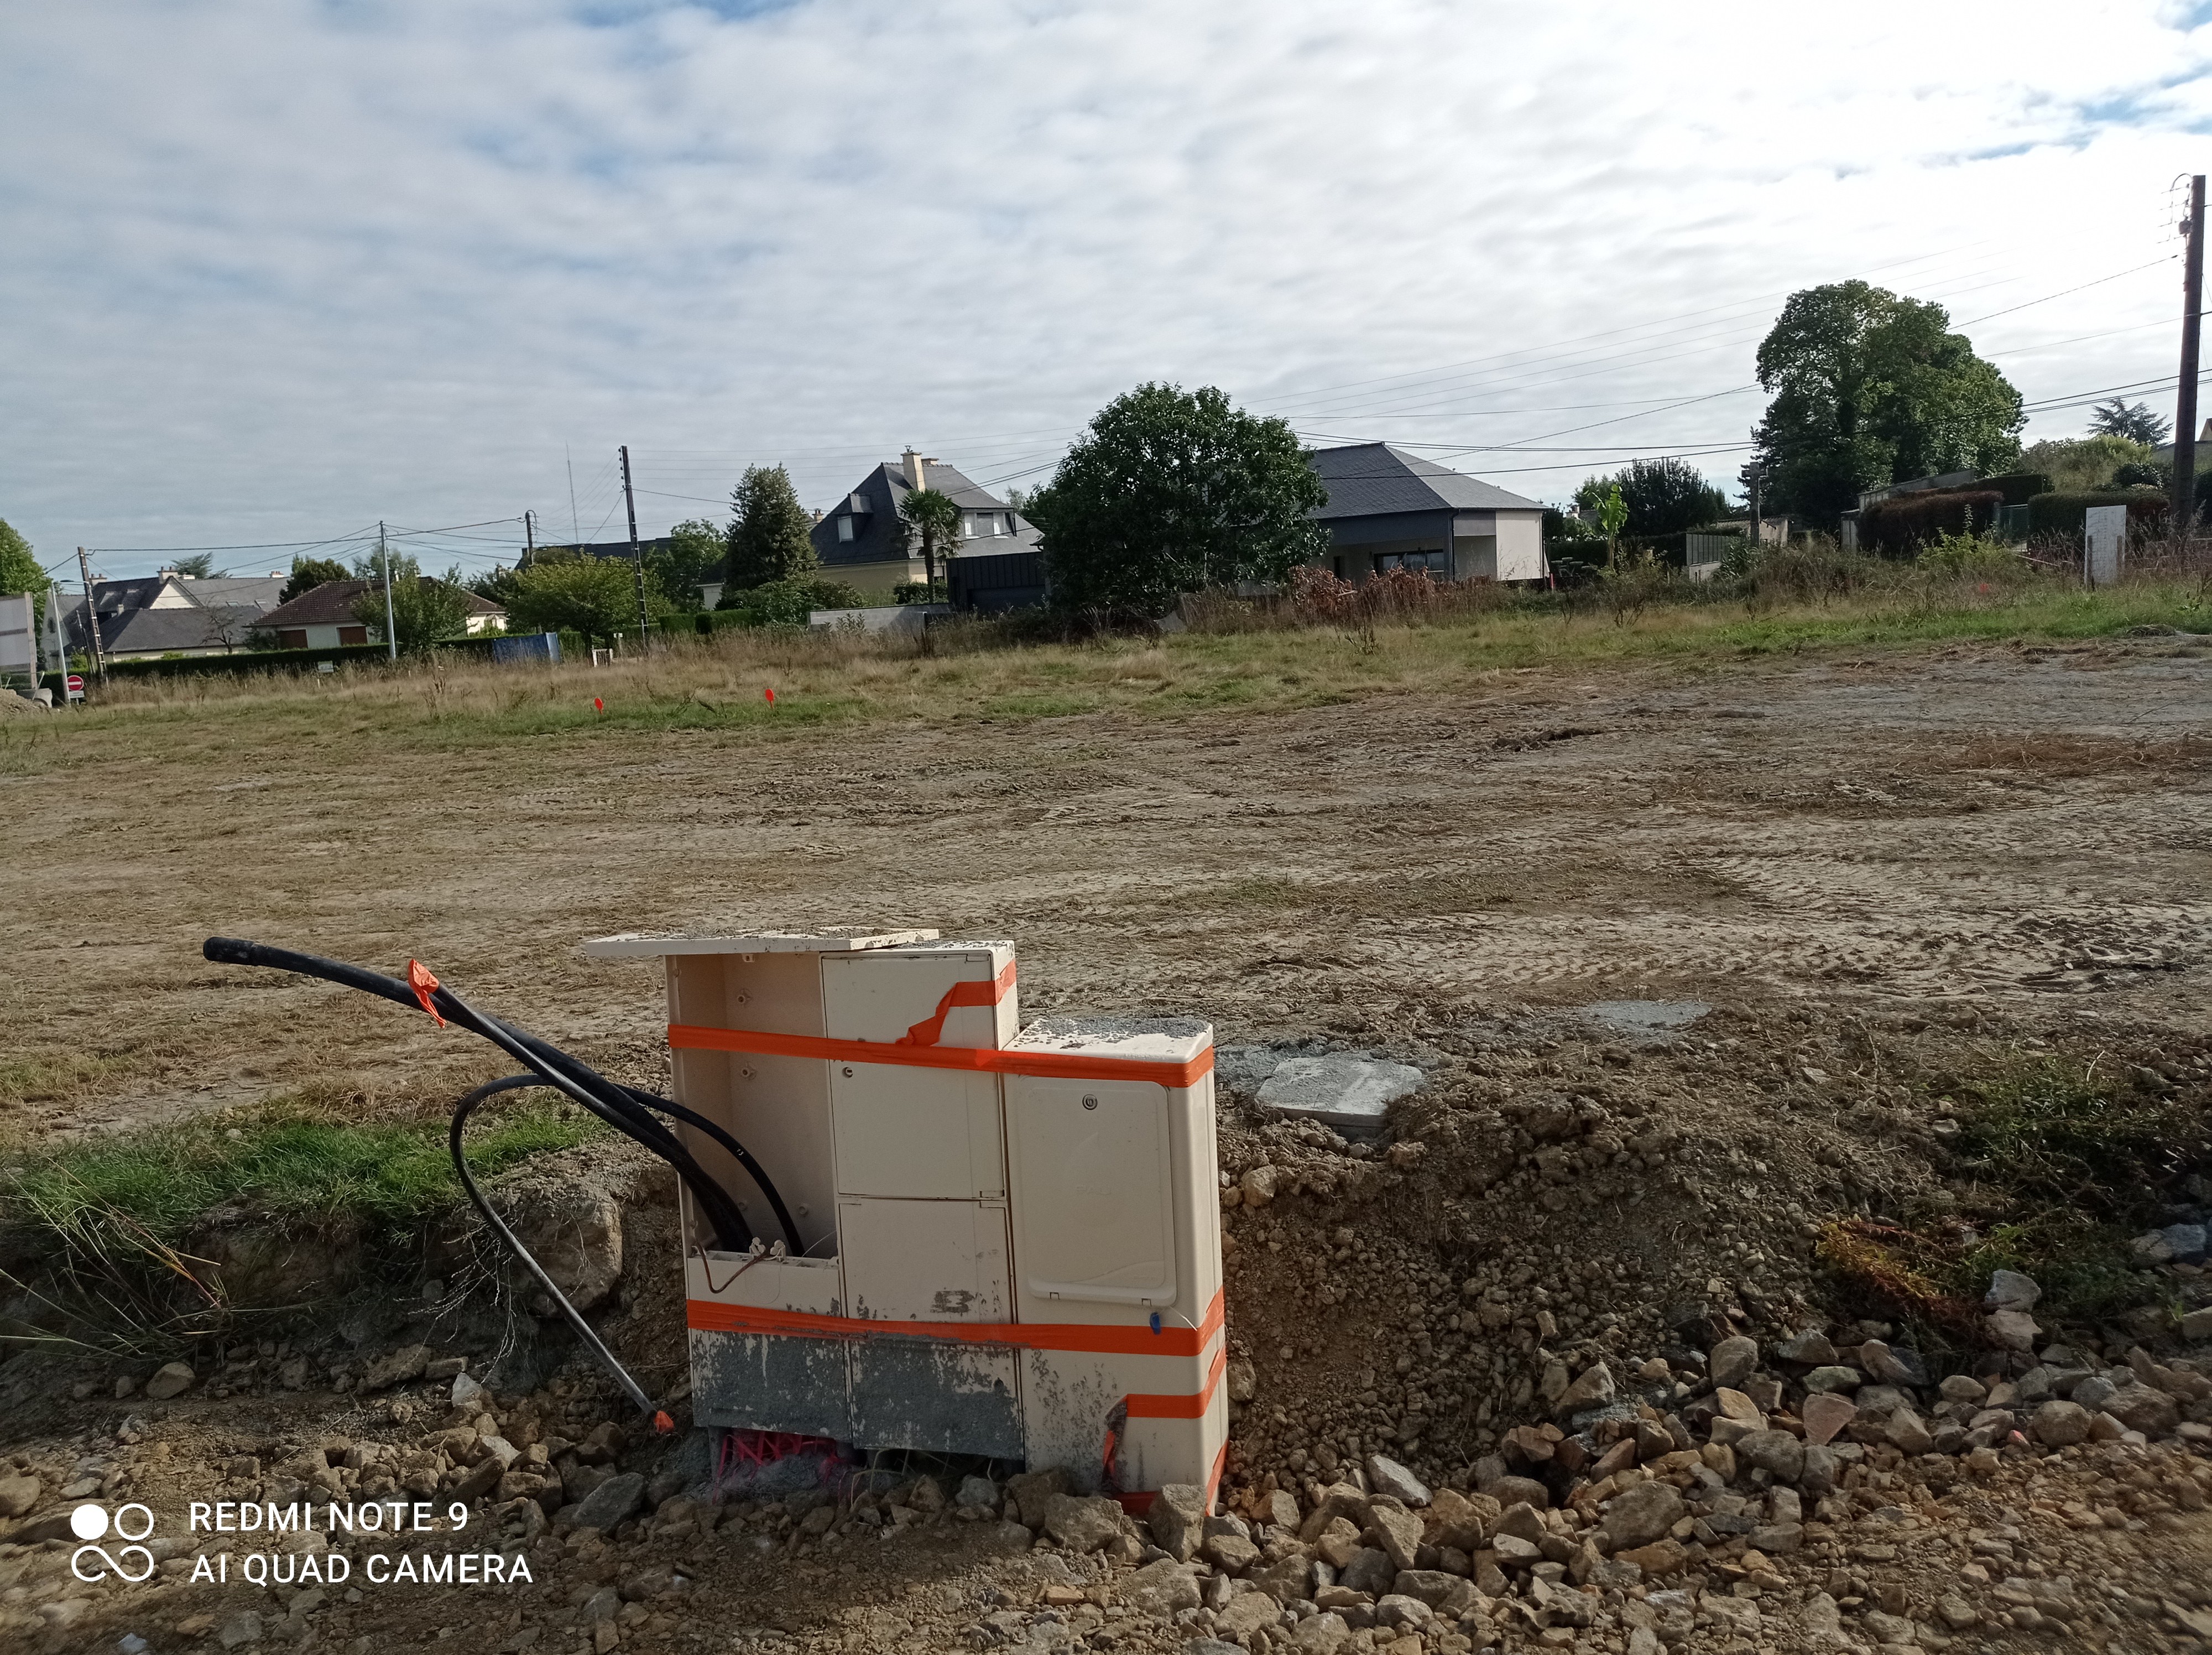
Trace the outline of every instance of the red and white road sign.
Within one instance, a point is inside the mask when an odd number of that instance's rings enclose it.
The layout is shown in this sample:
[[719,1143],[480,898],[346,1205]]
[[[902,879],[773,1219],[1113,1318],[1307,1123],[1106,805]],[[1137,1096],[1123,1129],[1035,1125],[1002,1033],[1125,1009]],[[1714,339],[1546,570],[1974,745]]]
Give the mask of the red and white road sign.
[[70,672],[65,678],[66,694],[71,698],[82,698],[84,692],[84,681],[82,675]]

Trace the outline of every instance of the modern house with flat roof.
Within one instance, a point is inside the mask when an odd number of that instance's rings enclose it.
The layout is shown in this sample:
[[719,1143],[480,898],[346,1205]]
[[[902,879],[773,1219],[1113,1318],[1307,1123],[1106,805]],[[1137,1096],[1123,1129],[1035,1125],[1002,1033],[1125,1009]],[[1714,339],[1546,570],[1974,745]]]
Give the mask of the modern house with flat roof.
[[1542,539],[1542,505],[1379,441],[1316,450],[1309,459],[1329,491],[1327,503],[1310,514],[1329,528],[1331,545],[1318,561],[1342,579],[1357,583],[1373,575],[1401,569],[1423,572],[1439,581],[1486,579],[1506,581],[1543,580],[1548,573]]

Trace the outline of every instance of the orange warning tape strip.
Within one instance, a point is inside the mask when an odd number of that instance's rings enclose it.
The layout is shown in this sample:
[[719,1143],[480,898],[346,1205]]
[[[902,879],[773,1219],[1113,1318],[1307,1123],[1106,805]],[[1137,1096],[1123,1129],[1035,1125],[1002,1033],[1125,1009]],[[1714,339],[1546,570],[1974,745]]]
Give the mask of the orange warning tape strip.
[[672,1050],[708,1050],[1026,1075],[1038,1078],[1148,1081],[1170,1087],[1188,1087],[1214,1068],[1214,1056],[1211,1047],[1184,1062],[1079,1056],[1030,1049],[957,1048],[830,1039],[817,1037],[673,1024],[667,1030]]
[[1094,1354],[1179,1356],[1199,1356],[1224,1326],[1224,1297],[1218,1289],[1198,1324],[1164,1326],[1157,1335],[1146,1325],[1065,1323],[975,1323],[854,1318],[688,1299],[687,1325],[694,1330],[824,1338],[897,1336]]
[[894,1044],[903,1046],[935,1047],[940,1040],[945,1019],[953,1007],[995,1007],[1012,989],[1016,974],[1016,963],[1011,960],[995,979],[957,981],[945,992],[932,1017],[910,1026],[907,1033]]
[[1225,1345],[1217,1351],[1201,1391],[1193,1394],[1130,1394],[1125,1398],[1127,1418],[1194,1419],[1203,1417],[1225,1370]]

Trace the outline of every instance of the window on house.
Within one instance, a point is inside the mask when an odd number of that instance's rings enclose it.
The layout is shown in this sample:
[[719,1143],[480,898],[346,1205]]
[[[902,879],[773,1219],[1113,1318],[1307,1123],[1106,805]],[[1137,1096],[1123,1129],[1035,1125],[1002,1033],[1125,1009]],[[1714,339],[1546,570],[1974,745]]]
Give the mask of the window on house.
[[1447,556],[1442,550],[1376,554],[1375,567],[1378,573],[1400,569],[1427,573],[1440,577],[1447,574]]
[[854,520],[850,514],[839,517],[836,520],[836,538],[841,542],[851,542],[854,538]]

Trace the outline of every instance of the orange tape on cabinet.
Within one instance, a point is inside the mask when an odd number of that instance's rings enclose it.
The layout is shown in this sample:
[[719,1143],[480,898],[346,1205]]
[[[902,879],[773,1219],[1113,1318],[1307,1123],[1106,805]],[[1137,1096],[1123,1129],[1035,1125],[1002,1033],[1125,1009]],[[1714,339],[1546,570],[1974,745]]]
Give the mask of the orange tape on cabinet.
[[1196,1326],[1164,1326],[1157,1335],[1146,1325],[1064,1323],[975,1323],[863,1319],[726,1304],[695,1299],[687,1300],[687,1325],[695,1330],[822,1338],[908,1337],[1092,1354],[1175,1356],[1199,1356],[1222,1326],[1224,1304],[1219,1291]]
[[1214,1068],[1214,1056],[1211,1048],[1186,1062],[1082,1056],[1029,1049],[954,1048],[831,1039],[820,1037],[671,1024],[667,1037],[672,1050],[709,1050],[1028,1075],[1042,1078],[1148,1081],[1170,1087],[1188,1087]]
[[1011,960],[996,978],[989,981],[971,980],[957,983],[946,990],[931,1017],[913,1025],[895,1044],[902,1046],[936,1047],[942,1036],[943,1025],[950,1010],[956,1007],[995,1007],[1013,987],[1017,965]]
[[1125,1400],[1127,1416],[1132,1418],[1188,1419],[1203,1418],[1225,1370],[1225,1346],[1216,1353],[1202,1390],[1193,1394],[1130,1394]]

